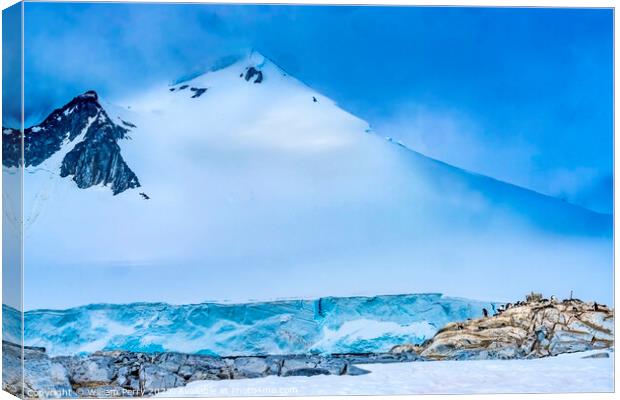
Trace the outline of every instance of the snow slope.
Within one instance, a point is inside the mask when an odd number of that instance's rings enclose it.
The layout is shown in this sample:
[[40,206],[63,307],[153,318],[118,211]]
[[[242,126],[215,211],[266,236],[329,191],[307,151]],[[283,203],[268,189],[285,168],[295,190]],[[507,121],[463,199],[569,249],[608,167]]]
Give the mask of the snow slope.
[[[26,345],[44,347],[51,356],[93,352],[99,350],[123,350],[147,352],[173,351],[227,356],[234,355],[331,353],[353,353],[386,352],[396,345],[404,343],[419,343],[431,337],[448,322],[481,317],[483,307],[493,312],[495,304],[446,297],[436,294],[409,295],[341,298],[323,298],[312,300],[293,300],[261,303],[231,304],[208,303],[176,306],[162,303],[140,303],[125,305],[91,305],[65,310],[39,310],[26,312],[24,316],[24,341]],[[21,337],[19,320],[21,315],[4,306],[3,330],[6,340],[18,342]]]
[[[334,102],[298,81],[259,54],[255,53],[230,66],[172,86],[163,85],[114,104],[100,101],[113,121],[127,121],[136,126],[119,142],[124,159],[142,185],[114,196],[106,186],[78,189],[72,180],[58,177],[53,170],[27,169],[24,180],[25,244],[25,308],[63,308],[93,303],[164,302],[179,304],[227,300],[239,302],[260,299],[440,292],[461,297],[513,301],[532,289],[563,297],[573,290],[577,297],[610,303],[612,298],[612,218],[427,158],[373,132],[366,122],[340,109]],[[250,66],[262,74],[262,82],[245,79]]]

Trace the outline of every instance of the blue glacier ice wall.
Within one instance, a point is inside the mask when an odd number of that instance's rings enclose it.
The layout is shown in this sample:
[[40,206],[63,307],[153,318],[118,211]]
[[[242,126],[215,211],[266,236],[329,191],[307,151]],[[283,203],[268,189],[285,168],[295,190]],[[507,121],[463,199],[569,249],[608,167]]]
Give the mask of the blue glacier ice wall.
[[2,340],[17,344],[21,343],[22,339],[22,315],[20,311],[16,309],[5,304],[3,304],[2,331]]
[[308,353],[350,353],[385,352],[395,345],[407,342],[419,343],[430,337],[448,322],[481,316],[483,307],[492,312],[498,304],[447,297],[437,294],[413,294],[367,297],[330,297],[313,300],[288,300],[239,304],[208,303],[187,305],[172,305],[161,303],[137,303],[124,305],[96,304],[64,310],[34,310],[25,313],[25,345],[45,347],[51,355],[64,355],[93,352],[99,350],[124,350],[148,352],[171,351],[218,355],[293,354]]

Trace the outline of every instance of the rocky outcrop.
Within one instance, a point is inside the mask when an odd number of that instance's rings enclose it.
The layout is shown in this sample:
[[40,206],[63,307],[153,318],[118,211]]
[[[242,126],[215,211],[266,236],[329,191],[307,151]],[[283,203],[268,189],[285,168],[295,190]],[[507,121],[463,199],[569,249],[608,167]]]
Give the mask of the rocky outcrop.
[[64,155],[59,173],[61,177],[72,176],[78,187],[82,189],[101,184],[109,186],[115,195],[128,189],[140,186],[138,178],[123,159],[118,141],[127,138],[127,134],[134,124],[121,120],[123,127],[114,123],[99,103],[97,92],[89,91],[76,97],[64,106],[53,111],[44,121],[37,125],[23,130],[23,161],[21,152],[22,135],[19,130],[3,127],[3,163],[4,167],[39,166],[66,146],[70,146],[71,150]]
[[72,176],[78,187],[82,189],[101,184],[105,186],[110,186],[114,195],[118,194],[128,189],[141,186],[136,175],[128,166],[121,155],[121,149],[116,140],[123,138],[126,132],[124,128],[112,123],[102,109],[95,119],[88,127],[83,140],[67,153],[62,162],[60,170],[60,177]]
[[253,80],[253,84],[254,83],[260,84],[263,80],[263,75],[262,71],[259,70],[254,67],[249,67],[251,68],[248,68],[245,74],[244,79],[249,82],[249,81]]
[[199,88],[191,87],[190,90],[195,93],[190,97],[193,98],[198,98],[208,90],[208,88]]
[[431,360],[494,359],[535,358],[582,351],[612,347],[614,338],[614,311],[605,306],[573,299],[560,302],[543,299],[513,305],[495,315],[490,317],[451,323],[439,331],[433,338],[418,346],[406,344],[393,348],[391,352],[395,354],[414,353]]
[[74,397],[75,393],[69,381],[67,371],[62,364],[56,363],[46,356],[44,348],[24,347],[22,360],[22,347],[3,341],[2,368],[3,389],[19,397]]
[[[418,356],[411,354],[365,354],[264,356],[220,357],[175,353],[157,353],[153,354],[121,351],[99,352],[83,356],[47,357],[45,349],[32,347],[25,350],[24,375],[24,397],[122,397],[152,395],[171,388],[183,386],[191,381],[256,378],[270,376],[357,375],[369,373],[353,364],[386,363],[420,360]],[[20,346],[3,341],[3,376],[6,390],[18,396],[22,391]]]

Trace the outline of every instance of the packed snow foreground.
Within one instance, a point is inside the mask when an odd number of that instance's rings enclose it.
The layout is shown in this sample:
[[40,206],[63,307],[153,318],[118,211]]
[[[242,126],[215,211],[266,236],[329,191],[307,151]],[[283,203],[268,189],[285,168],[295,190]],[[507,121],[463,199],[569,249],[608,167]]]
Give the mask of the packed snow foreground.
[[613,354],[608,351],[593,351],[584,353],[567,354],[541,359],[521,360],[453,361],[358,365],[371,373],[366,375],[350,376],[321,375],[309,377],[292,377],[284,378],[272,376],[249,380],[199,381],[161,393],[159,397],[283,396],[358,395],[463,394],[520,393],[575,393],[610,392],[614,391]]

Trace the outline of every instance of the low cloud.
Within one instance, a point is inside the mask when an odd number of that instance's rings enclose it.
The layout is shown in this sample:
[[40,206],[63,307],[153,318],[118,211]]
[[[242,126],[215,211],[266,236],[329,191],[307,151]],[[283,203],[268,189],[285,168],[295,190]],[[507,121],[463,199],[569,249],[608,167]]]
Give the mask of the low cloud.
[[375,128],[381,135],[393,137],[420,153],[470,171],[479,173],[561,199],[603,213],[611,213],[613,209],[612,199],[613,183],[612,175],[601,172],[600,168],[588,166],[542,168],[540,162],[545,152],[534,143],[528,141],[526,135],[501,135],[485,130],[484,126],[463,112],[454,109],[436,108],[413,104],[408,104],[403,106],[390,117],[383,119],[376,124]]

